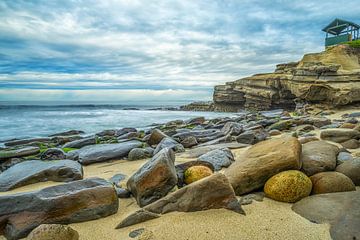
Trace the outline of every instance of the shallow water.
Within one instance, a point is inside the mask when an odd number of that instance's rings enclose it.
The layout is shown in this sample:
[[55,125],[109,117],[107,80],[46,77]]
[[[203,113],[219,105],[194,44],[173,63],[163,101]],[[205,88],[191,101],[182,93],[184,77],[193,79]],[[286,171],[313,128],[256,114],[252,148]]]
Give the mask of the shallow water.
[[[181,111],[159,110],[149,110],[152,108],[164,107],[164,105],[147,103],[140,105],[97,104],[57,105],[36,105],[0,104],[0,140],[4,140],[8,139],[46,136],[55,133],[73,129],[82,130],[90,134],[106,129],[110,129],[128,127],[145,128],[154,123],[164,123],[173,120],[180,119],[184,120],[199,116],[203,116],[207,118],[214,118],[222,116],[235,116],[232,113],[197,112]],[[139,110],[126,110],[129,108],[136,108]],[[170,107],[173,105],[167,104],[166,107]]]

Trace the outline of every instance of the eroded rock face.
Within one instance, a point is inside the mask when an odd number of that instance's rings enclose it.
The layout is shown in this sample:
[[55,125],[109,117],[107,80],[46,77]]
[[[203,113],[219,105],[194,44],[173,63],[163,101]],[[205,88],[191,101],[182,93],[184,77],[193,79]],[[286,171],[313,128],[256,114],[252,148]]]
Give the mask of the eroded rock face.
[[34,183],[46,181],[65,182],[83,179],[83,170],[81,165],[77,162],[70,160],[47,161],[33,160],[29,160],[31,161],[26,161],[16,164],[0,174],[0,191],[7,191],[15,188]]
[[317,223],[330,223],[330,233],[333,240],[360,239],[360,198],[360,191],[353,191],[351,192],[331,193],[314,195],[303,199],[294,204],[292,208],[295,212],[308,219],[309,221]]
[[139,141],[134,140],[116,144],[100,144],[87,146],[82,148],[78,150],[78,158],[80,163],[84,165],[92,164],[93,163],[100,162],[113,159],[119,159],[127,156],[130,151],[134,148],[141,147],[142,143]]
[[344,105],[360,101],[360,84],[355,84],[360,81],[360,50],[344,45],[338,45],[320,53],[308,54],[304,55],[301,61],[278,65],[274,73],[258,74],[221,85],[215,86],[213,95],[214,109],[224,111],[236,111],[242,108],[270,109],[281,108],[292,108],[295,106],[294,99],[296,98],[310,102],[323,103],[333,105]]
[[22,193],[17,194],[0,196],[0,226],[6,238],[11,240],[26,237],[28,233],[38,226],[44,223],[50,224],[54,223],[65,224],[80,222],[92,220],[111,215],[117,212],[118,208],[118,200],[115,189],[112,184],[103,179],[97,178],[88,178],[90,179],[81,180],[42,189],[38,191]]
[[147,162],[130,177],[127,183],[128,188],[134,196],[138,204],[142,207],[151,203],[166,195],[177,183],[177,176],[174,164],[175,158],[174,152],[170,149],[166,148],[163,149],[150,160]]
[[293,137],[284,137],[280,138],[267,140],[256,144],[250,148],[241,155],[236,158],[234,163],[229,168],[225,170],[225,175],[227,176],[237,195],[245,194],[262,187],[269,178],[278,173],[287,170],[299,170],[301,165],[300,163],[301,145],[297,139]]

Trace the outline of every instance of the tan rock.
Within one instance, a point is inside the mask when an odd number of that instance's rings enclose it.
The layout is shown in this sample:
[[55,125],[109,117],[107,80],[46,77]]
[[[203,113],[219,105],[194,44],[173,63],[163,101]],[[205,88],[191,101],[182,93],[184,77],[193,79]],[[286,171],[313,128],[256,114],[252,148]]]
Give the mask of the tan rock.
[[289,170],[277,174],[271,177],[266,183],[264,189],[266,196],[275,200],[285,202],[295,202],[301,199],[310,195],[312,188],[312,183],[310,179],[303,173],[299,171],[295,170]]
[[336,171],[341,173],[345,175],[351,179],[356,186],[360,186],[360,158],[356,158],[351,160],[346,161],[338,166],[337,165]]
[[29,240],[78,240],[79,236],[78,232],[71,228],[70,226],[58,224],[42,224],[34,229],[28,236],[26,239]]
[[164,138],[168,136],[160,130],[158,129],[154,129],[151,133],[149,138],[148,140],[148,144],[151,145],[155,145],[159,143],[160,143],[160,141]]
[[297,139],[293,137],[283,137],[281,138],[267,140],[256,144],[251,147],[241,155],[237,157],[236,161],[225,171],[225,174],[228,178],[236,193],[236,194],[241,195],[262,187],[269,178],[282,171],[289,170],[299,170],[301,165],[300,161],[301,145]]
[[350,178],[339,172],[322,172],[314,175],[310,177],[311,180],[313,184],[313,187],[312,194],[319,194],[337,192],[355,191],[356,189],[354,184]]

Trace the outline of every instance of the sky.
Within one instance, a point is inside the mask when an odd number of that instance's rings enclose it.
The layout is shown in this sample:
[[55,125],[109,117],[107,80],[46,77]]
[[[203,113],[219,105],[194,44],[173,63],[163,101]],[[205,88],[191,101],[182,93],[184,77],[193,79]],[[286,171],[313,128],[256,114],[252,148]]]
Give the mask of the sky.
[[195,0],[166,0],[162,1],[138,0],[106,0],[98,1],[88,0],[60,1],[0,0],[0,101],[144,101],[211,100],[214,85],[221,84],[257,73],[274,71],[275,64],[299,60],[304,53],[323,51],[324,33],[320,30],[336,17],[360,23],[360,7],[358,1],[328,0]]

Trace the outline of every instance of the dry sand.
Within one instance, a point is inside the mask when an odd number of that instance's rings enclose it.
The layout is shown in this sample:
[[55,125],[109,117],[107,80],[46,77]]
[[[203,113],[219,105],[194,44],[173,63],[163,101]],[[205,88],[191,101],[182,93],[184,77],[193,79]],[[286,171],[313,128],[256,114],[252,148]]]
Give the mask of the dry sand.
[[[223,209],[189,213],[182,213],[178,212],[166,214],[157,219],[135,225],[125,228],[116,230],[115,227],[123,218],[139,208],[135,200],[131,199],[120,199],[119,208],[118,213],[108,217],[96,220],[80,223],[70,225],[79,232],[81,240],[118,240],[135,239],[129,237],[129,233],[134,230],[141,228],[145,228],[148,232],[143,234],[143,239],[170,240],[205,240],[224,239],[228,240],[249,239],[331,239],[329,233],[329,226],[326,224],[314,224],[303,218],[291,210],[291,204],[278,202],[265,198],[263,202],[254,202],[253,204],[243,206],[247,215],[245,216]],[[116,174],[121,173],[129,176],[141,166],[146,161],[129,161],[122,160],[105,163],[100,163],[84,167],[85,177],[101,177],[107,179]],[[45,182],[26,186],[5,193],[1,193],[0,195],[37,190],[49,186],[57,185],[62,183]],[[246,148],[233,150],[234,156],[239,156]],[[177,163],[190,160],[191,159],[177,158]],[[0,239],[6,239],[1,236]]]

